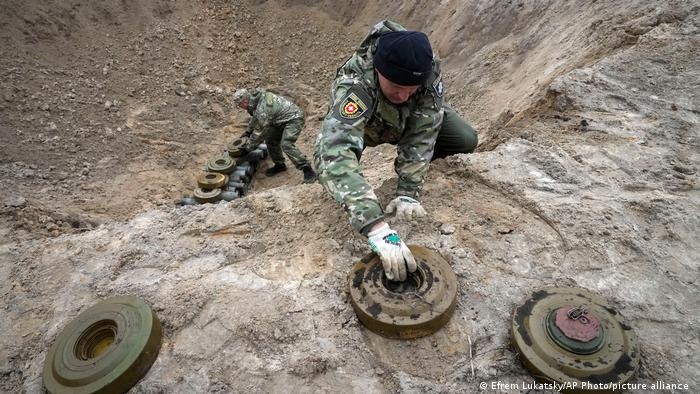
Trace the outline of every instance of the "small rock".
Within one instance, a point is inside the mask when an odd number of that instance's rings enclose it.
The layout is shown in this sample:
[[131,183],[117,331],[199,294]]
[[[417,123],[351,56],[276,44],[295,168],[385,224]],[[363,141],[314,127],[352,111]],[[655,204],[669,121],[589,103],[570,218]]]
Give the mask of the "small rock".
[[187,87],[184,85],[180,85],[175,88],[175,93],[179,96],[186,96],[187,92]]
[[566,95],[558,95],[555,99],[553,105],[554,109],[559,112],[563,112],[567,109],[568,103],[568,99]]
[[505,226],[501,226],[497,228],[497,232],[502,235],[509,234],[513,232],[513,229],[510,228]]
[[105,101],[104,106],[105,110],[109,110],[113,105],[114,104],[110,101]]
[[25,206],[26,206],[26,200],[24,197],[18,196],[13,196],[15,197],[10,197],[5,200],[4,203],[5,206],[16,208],[21,208]]
[[683,166],[683,165],[676,164],[671,168],[675,171],[686,175],[694,175],[696,171],[694,169]]
[[453,234],[455,231],[455,226],[451,224],[445,223],[440,227],[440,230],[441,234],[448,235]]
[[35,171],[31,169],[22,169],[17,172],[17,174],[18,176],[24,178],[33,178],[35,175]]

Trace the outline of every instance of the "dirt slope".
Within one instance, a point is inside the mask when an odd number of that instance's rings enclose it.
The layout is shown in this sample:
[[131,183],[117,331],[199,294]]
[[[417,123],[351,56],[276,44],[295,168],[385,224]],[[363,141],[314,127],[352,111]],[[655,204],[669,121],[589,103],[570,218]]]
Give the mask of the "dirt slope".
[[[697,325],[700,200],[697,171],[700,166],[700,67],[699,8],[691,2],[522,2],[442,1],[429,6],[408,2],[213,1],[200,3],[150,0],[146,2],[4,1],[0,24],[0,236],[0,289],[3,311],[0,328],[0,391],[41,392],[40,372],[46,351],[65,324],[102,297],[125,294],[139,295],[153,305],[165,328],[163,348],[152,370],[133,392],[283,392],[293,391],[430,392],[477,392],[480,381],[531,381],[509,345],[509,317],[516,302],[542,285],[579,285],[605,296],[630,321],[642,342],[642,366],[636,381],[700,384]],[[201,167],[241,130],[247,119],[226,98],[236,86],[275,86],[288,92],[310,115],[299,146],[310,155],[332,75],[374,22],[386,16],[427,32],[444,62],[448,98],[480,131],[479,153],[439,160],[431,167],[423,201],[430,217],[414,225],[393,223],[407,241],[436,249],[448,259],[461,281],[458,308],[449,325],[433,336],[409,342],[390,341],[365,330],[356,319],[345,293],[347,272],[369,250],[364,239],[352,231],[343,212],[318,185],[301,185],[301,172],[255,181],[254,194],[228,204],[175,208],[171,202],[190,190]],[[365,174],[386,203],[395,188],[392,146],[379,146],[364,153]]]

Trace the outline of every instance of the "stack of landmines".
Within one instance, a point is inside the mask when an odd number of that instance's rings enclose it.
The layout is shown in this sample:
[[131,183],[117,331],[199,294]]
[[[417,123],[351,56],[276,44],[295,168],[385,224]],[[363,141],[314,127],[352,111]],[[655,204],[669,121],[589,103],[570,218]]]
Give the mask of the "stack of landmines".
[[257,168],[262,161],[266,158],[268,153],[266,144],[261,144],[254,150],[244,155],[243,147],[245,143],[245,138],[239,138],[230,144],[224,154],[209,161],[205,172],[197,176],[197,187],[194,191],[192,196],[184,196],[176,205],[192,205],[206,203],[214,203],[220,201],[231,201],[244,195],[247,191]]

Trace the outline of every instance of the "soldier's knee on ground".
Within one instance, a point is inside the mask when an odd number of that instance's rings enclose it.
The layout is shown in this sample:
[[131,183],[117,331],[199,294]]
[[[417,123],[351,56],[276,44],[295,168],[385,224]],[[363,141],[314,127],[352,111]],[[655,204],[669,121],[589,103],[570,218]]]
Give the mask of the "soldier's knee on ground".
[[445,114],[442,125],[437,138],[433,158],[433,160],[451,155],[462,153],[471,153],[476,149],[478,142],[478,137],[476,131],[450,107],[445,106]]
[[476,131],[472,127],[468,127],[468,129],[464,131],[465,137],[465,152],[462,153],[473,153],[476,148],[478,144],[478,135]]

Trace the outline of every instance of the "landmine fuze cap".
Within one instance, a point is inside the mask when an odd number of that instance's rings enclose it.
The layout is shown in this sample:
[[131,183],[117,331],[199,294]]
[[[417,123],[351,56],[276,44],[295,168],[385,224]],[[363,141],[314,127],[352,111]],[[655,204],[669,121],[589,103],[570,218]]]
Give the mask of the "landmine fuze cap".
[[374,65],[379,72],[390,81],[403,86],[414,86],[424,84],[430,76],[433,65],[433,52],[427,36],[423,32],[411,31],[394,31],[383,35],[379,38],[378,45],[373,60]]

